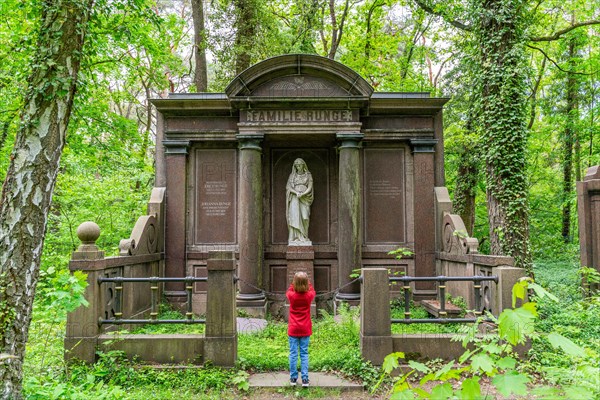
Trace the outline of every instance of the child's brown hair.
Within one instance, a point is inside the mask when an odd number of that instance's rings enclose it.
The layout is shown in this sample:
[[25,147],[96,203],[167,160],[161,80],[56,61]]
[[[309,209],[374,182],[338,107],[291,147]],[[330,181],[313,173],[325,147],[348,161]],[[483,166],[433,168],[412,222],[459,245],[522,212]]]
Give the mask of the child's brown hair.
[[302,293],[308,292],[309,286],[308,276],[307,276],[306,272],[305,272],[300,271],[295,273],[292,283],[295,292]]

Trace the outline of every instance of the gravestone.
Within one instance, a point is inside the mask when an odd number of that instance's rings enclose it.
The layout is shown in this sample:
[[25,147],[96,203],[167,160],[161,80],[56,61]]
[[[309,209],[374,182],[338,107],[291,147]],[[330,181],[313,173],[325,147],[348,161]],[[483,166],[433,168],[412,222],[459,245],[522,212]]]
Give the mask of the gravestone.
[[[350,284],[352,271],[365,267],[383,267],[414,276],[434,276],[436,271],[434,187],[444,186],[442,108],[447,99],[432,98],[426,93],[378,93],[358,74],[340,63],[315,55],[284,55],[260,62],[238,75],[222,93],[171,94],[166,98],[151,100],[158,112],[156,183],[166,187],[165,276],[205,276],[208,252],[212,250],[235,251],[239,281],[237,304],[252,315],[264,315],[268,304],[273,312],[283,308],[282,298],[296,269],[308,272],[318,293],[325,293],[343,287],[337,294],[337,300],[355,303],[360,299],[359,283]],[[301,158],[312,175],[313,191],[307,237],[310,243],[289,243],[287,185],[294,161]],[[182,284],[174,283],[165,288],[166,297],[175,305],[186,300]],[[201,312],[205,306],[205,286],[197,284],[194,290],[194,311]],[[435,297],[435,291],[430,283],[415,286],[415,299]],[[414,251],[414,256],[396,260],[386,253],[400,246]]]

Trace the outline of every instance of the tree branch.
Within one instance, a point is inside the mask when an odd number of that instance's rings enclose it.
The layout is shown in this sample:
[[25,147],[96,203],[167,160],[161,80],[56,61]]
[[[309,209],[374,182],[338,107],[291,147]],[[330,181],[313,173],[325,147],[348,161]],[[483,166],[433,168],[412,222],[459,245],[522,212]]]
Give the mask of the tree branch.
[[[534,42],[538,42],[553,41],[559,39],[563,35],[577,28],[584,26],[595,25],[600,24],[600,20],[591,20],[587,21],[576,23],[549,36],[538,37],[530,38],[530,40]],[[417,1],[419,0],[414,0]]]
[[457,28],[463,30],[467,31],[471,31],[472,27],[460,21],[451,18],[439,11],[435,11],[433,7],[427,4],[422,0],[414,0],[417,5],[421,8],[428,13],[438,16],[443,17],[444,21]]
[[584,76],[594,75],[597,71],[596,71],[590,73],[586,73],[568,70],[566,70],[561,67],[557,64],[557,62],[552,59],[540,48],[531,45],[527,45],[527,47],[540,51],[548,61],[549,61],[558,69],[562,72],[569,74],[583,75]]

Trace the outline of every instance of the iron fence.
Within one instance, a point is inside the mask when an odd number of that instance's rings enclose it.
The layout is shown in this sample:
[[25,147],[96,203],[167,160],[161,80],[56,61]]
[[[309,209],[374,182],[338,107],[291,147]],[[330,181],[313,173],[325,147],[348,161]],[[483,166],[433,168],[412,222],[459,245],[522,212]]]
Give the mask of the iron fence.
[[[192,305],[193,282],[208,282],[208,277],[151,277],[137,278],[115,277],[98,277],[98,284],[111,283],[115,283],[114,310],[114,318],[107,319],[99,318],[98,325],[112,324],[112,325],[135,324],[202,324],[206,323],[206,319],[193,318]],[[158,319],[158,284],[165,282],[184,282],[186,294],[186,319]],[[126,283],[150,283],[151,296],[150,319],[123,319],[122,307],[123,295],[123,285],[121,284]]]
[[[429,277],[416,277],[404,276],[400,277],[394,276],[389,277],[389,282],[403,282],[402,290],[404,297],[404,318],[400,319],[392,318],[390,322],[400,324],[431,323],[475,323],[483,314],[481,303],[481,282],[486,281],[492,281],[497,284],[498,282],[498,276],[479,276],[454,277],[443,276]],[[410,303],[411,297],[410,282],[436,282],[438,285],[438,297],[440,305],[439,316],[447,316],[446,305],[446,282],[450,281],[469,282],[473,282],[475,302],[474,318],[438,318],[416,319],[411,319]],[[489,319],[484,319],[484,321],[492,321]]]

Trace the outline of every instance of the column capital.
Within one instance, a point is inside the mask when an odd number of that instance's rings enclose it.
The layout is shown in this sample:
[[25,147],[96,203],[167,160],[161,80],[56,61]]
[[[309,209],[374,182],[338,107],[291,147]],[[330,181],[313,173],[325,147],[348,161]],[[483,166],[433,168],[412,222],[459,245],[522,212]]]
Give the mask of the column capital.
[[162,143],[166,149],[165,154],[170,154],[187,155],[189,149],[190,143],[189,141],[173,140],[163,140]]
[[236,137],[239,143],[239,150],[253,150],[262,151],[261,143],[264,138],[264,134],[260,133],[254,133],[250,134],[237,134]]
[[347,148],[360,148],[360,141],[364,138],[364,134],[360,132],[339,132],[336,135],[336,139],[340,142],[339,149]]
[[439,139],[422,138],[417,139],[411,139],[410,144],[412,148],[412,153],[435,153],[435,146]]

